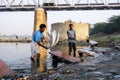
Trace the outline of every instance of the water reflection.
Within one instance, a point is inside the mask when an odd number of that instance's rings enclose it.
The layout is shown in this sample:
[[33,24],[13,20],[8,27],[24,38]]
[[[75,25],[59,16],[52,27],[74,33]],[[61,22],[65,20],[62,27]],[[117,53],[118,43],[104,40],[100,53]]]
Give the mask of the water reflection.
[[16,50],[18,47],[18,42],[16,42]]
[[49,55],[49,51],[45,57],[45,55],[41,57],[43,58],[40,59],[40,66],[36,66],[32,61],[31,64],[31,71],[34,76],[36,74],[39,73],[45,72],[50,69],[60,68],[58,67],[62,65],[61,62],[63,62],[62,59],[60,59],[57,57],[50,54]]
[[31,71],[34,76],[35,74],[45,72],[47,70],[46,67],[46,56],[43,57],[43,55],[40,59],[40,65],[38,66],[33,62],[31,60]]

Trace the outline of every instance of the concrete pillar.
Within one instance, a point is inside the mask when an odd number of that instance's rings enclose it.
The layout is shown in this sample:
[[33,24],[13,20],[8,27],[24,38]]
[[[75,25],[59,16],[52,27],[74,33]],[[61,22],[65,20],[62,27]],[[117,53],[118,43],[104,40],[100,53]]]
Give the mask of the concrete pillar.
[[[35,31],[39,29],[39,25],[43,23],[47,25],[47,19],[45,10],[41,8],[37,8],[35,9],[34,22],[34,31]],[[47,32],[47,29],[46,30]]]
[[[33,32],[36,32],[34,31],[39,30],[39,25],[42,24],[46,24],[46,26],[48,25],[47,24],[46,13],[44,9],[40,8],[36,8],[35,10],[34,21],[34,28]],[[35,67],[35,65],[30,66],[33,67],[31,68],[34,73],[39,73],[45,71],[46,67],[45,66],[46,56],[47,58],[46,54],[47,56],[47,50],[39,46],[38,45],[39,49],[40,54],[39,52],[40,56],[40,66],[39,67]],[[44,33],[46,36],[47,28],[46,29]]]

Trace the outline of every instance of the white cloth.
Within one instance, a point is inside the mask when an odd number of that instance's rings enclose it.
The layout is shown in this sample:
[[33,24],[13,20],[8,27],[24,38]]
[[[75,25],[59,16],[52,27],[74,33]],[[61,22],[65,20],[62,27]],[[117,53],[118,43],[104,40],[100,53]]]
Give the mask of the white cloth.
[[92,50],[91,45],[90,45],[87,47],[82,49],[87,50],[91,51]]
[[31,44],[31,52],[32,56],[31,54],[32,57],[38,53],[39,53],[38,46],[38,44],[36,42],[32,41]]
[[92,45],[98,44],[98,42],[91,40],[88,42]]

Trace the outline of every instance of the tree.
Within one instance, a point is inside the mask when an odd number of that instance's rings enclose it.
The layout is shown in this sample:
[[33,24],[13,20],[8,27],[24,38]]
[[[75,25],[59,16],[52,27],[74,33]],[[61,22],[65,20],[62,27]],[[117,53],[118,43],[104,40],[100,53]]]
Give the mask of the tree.
[[91,29],[91,34],[96,34],[101,33],[110,34],[116,32],[120,32],[120,16],[113,16],[108,19],[108,23],[103,22],[94,24],[94,28]]
[[91,29],[91,34],[97,34],[101,32],[101,33],[105,33],[105,28],[107,25],[107,23],[103,22],[99,23],[94,24],[94,28]]
[[109,19],[109,26],[111,26],[112,30],[112,34],[113,32],[117,32],[120,31],[120,16],[114,16],[110,18]]

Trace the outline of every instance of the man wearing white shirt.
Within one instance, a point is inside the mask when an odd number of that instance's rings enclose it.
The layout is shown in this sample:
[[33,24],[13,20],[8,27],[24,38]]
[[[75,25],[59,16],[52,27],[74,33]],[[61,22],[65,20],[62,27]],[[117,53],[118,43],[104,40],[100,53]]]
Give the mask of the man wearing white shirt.
[[69,49],[69,54],[70,56],[73,48],[74,54],[73,56],[76,57],[76,34],[74,29],[73,31],[73,24],[69,24],[69,30],[67,32],[68,39]]

